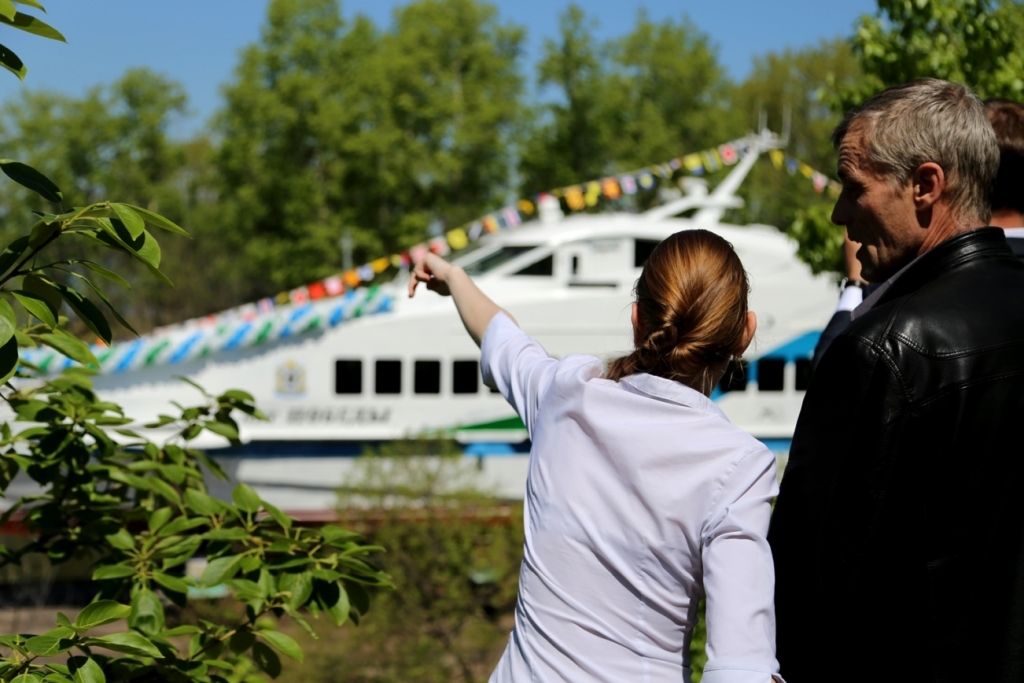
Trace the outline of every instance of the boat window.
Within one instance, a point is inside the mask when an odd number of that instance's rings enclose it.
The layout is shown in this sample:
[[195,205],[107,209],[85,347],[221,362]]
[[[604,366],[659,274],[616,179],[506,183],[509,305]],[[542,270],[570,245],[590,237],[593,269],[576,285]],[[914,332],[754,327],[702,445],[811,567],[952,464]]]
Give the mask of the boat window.
[[335,361],[335,394],[358,394],[362,393],[362,360],[341,359]]
[[549,255],[529,265],[514,273],[514,275],[533,276],[553,276],[553,255]]
[[724,393],[735,391],[743,391],[746,389],[748,378],[747,372],[749,363],[741,360],[739,361],[730,361],[722,378],[719,383],[718,387]]
[[642,267],[660,241],[647,239],[634,239],[634,245],[635,249],[634,256],[634,267]]
[[402,364],[400,360],[378,360],[375,364],[375,393],[380,394],[401,394],[401,366]]
[[432,360],[419,360],[414,362],[414,394],[440,394],[440,361]]
[[811,359],[803,358],[805,359],[797,359],[795,363],[796,369],[796,378],[795,382],[796,390],[801,391],[805,391],[808,387],[811,375]]
[[763,358],[758,361],[757,377],[758,375],[758,387],[759,391],[769,391],[774,392],[783,390],[784,382],[784,370],[786,362],[785,359],[777,358]]
[[474,275],[482,274],[492,270],[531,250],[535,249],[537,245],[507,245],[491,253],[484,256],[480,259],[465,265],[464,269],[467,274]]
[[475,360],[455,360],[452,365],[452,390],[454,394],[474,394],[478,393],[479,383],[479,377],[478,362]]

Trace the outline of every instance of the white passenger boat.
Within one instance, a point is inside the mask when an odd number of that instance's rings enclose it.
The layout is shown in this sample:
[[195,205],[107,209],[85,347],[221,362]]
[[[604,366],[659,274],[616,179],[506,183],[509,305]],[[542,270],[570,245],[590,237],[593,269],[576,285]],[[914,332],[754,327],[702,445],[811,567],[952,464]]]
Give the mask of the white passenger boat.
[[[481,385],[478,350],[464,330],[451,300],[428,294],[406,298],[407,274],[393,282],[339,297],[285,307],[222,334],[234,335],[209,354],[198,349],[211,332],[188,326],[121,346],[94,381],[98,390],[143,423],[167,412],[169,402],[194,403],[200,395],[175,377],[183,374],[213,393],[236,387],[251,392],[270,419],[266,422],[248,421],[240,426],[244,447],[215,451],[235,478],[253,485],[264,497],[291,511],[329,509],[335,504],[335,491],[355,457],[369,444],[433,433],[452,434],[500,497],[516,498],[524,491],[528,441],[523,426],[502,397]],[[540,206],[540,220],[483,237],[479,247],[457,259],[485,292],[513,314],[521,326],[556,357],[580,352],[607,358],[628,352],[631,343],[629,317],[632,290],[646,256],[659,241],[677,231],[705,227],[733,243],[751,277],[751,307],[759,316],[758,336],[745,357],[749,366],[713,395],[733,422],[780,452],[786,452],[807,383],[810,353],[835,304],[836,288],[827,276],[815,276],[795,257],[795,244],[773,226],[723,224],[723,211],[739,202],[735,192],[758,155],[778,142],[769,134],[762,134],[713,192],[698,182],[688,184],[688,194],[646,213],[562,214],[556,204]]]

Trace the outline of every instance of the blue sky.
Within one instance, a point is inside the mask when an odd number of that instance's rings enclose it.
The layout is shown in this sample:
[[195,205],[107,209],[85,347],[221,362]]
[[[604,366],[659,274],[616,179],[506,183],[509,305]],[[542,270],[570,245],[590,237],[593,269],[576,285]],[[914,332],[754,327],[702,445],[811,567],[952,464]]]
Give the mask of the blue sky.
[[[79,96],[92,86],[110,83],[131,67],[146,66],[184,84],[193,113],[177,127],[179,136],[198,130],[221,103],[220,86],[231,79],[240,49],[258,40],[268,0],[91,0],[42,0],[50,15],[44,18],[68,38],[67,46],[9,29],[3,32],[3,42],[28,64],[29,73],[23,85],[12,75],[0,74],[0,101],[17,96],[20,89],[49,89]],[[644,7],[654,20],[689,16],[698,27],[712,36],[723,64],[734,79],[741,79],[748,73],[754,57],[767,52],[813,45],[823,39],[850,35],[857,17],[876,8],[871,0],[848,0],[842,3],[811,0],[577,0],[598,23],[596,34],[603,39],[623,34],[633,26],[637,10]],[[532,65],[541,54],[544,39],[557,35],[558,15],[570,4],[569,0],[492,0],[505,20],[525,26],[527,33],[525,61],[532,79]],[[367,14],[379,25],[389,24],[393,8],[407,3],[401,0],[342,0],[343,15]]]

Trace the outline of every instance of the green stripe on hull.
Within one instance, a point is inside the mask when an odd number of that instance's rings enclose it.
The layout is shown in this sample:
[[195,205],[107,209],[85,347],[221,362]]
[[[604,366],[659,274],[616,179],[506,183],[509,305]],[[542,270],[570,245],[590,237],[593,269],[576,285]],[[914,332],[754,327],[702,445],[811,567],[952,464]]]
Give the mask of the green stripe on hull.
[[519,416],[488,422],[462,426],[456,428],[460,431],[497,431],[501,430],[516,431],[520,431],[525,430],[525,426]]

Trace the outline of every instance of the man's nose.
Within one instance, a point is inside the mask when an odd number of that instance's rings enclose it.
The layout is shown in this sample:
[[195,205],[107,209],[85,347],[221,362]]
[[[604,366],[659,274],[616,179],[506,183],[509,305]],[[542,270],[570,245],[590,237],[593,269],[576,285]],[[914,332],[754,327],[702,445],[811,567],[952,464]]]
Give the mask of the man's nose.
[[842,197],[837,200],[830,217],[832,223],[842,226],[846,226],[848,216]]

